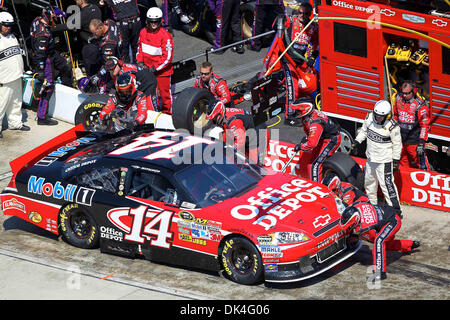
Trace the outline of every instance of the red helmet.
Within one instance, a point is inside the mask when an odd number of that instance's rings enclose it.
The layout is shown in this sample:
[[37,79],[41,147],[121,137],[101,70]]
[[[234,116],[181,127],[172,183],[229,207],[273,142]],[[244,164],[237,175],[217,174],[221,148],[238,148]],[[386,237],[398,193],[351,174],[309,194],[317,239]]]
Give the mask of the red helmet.
[[291,103],[289,107],[293,110],[294,110],[294,117],[300,119],[305,117],[309,115],[313,112],[314,108],[314,105],[312,101],[309,97],[303,97],[299,99],[298,99],[292,103]]
[[218,100],[214,101],[213,101],[209,104],[207,109],[206,120],[215,120],[220,123],[223,119],[225,115],[225,106],[222,101],[216,101]]

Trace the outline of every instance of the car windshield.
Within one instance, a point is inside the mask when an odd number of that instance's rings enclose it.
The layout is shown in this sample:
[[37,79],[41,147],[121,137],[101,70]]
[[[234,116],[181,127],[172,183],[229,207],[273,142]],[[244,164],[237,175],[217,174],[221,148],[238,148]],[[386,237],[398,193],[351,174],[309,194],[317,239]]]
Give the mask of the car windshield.
[[192,196],[200,207],[206,207],[223,201],[249,189],[254,186],[262,179],[264,174],[263,169],[255,165],[234,163],[227,163],[223,164],[195,164],[181,171],[175,175],[184,187]]

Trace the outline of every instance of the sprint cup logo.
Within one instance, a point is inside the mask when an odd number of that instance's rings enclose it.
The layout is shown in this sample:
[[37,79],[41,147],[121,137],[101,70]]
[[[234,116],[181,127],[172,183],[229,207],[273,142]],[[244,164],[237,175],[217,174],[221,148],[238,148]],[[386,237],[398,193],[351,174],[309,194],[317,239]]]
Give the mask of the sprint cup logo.
[[16,199],[14,197],[13,199],[5,201],[3,203],[2,207],[3,211],[5,211],[9,209],[16,209],[21,211],[25,213],[26,212],[25,207],[25,205]]

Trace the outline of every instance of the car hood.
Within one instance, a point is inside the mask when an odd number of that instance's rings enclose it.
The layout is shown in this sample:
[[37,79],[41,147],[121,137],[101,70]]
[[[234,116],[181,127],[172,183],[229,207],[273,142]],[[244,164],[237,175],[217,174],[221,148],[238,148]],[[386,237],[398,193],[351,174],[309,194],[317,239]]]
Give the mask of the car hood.
[[339,224],[340,216],[334,198],[327,187],[312,181],[290,175],[277,173],[273,175],[267,176],[260,181],[256,187],[242,195],[233,198],[219,204],[220,208],[226,211],[232,226],[231,231],[236,228],[243,229],[256,235],[275,232],[298,232],[302,231],[309,237],[319,237]]

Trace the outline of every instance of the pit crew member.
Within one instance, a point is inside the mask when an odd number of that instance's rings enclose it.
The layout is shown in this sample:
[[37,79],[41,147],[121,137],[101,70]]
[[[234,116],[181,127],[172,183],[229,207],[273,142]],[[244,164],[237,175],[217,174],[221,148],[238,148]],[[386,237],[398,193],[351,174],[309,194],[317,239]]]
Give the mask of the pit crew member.
[[347,207],[342,214],[340,222],[341,227],[347,228],[353,225],[355,233],[365,240],[373,243],[373,247],[372,251],[373,257],[373,275],[367,279],[370,281],[382,280],[386,279],[386,250],[391,251],[399,251],[404,253],[408,253],[420,246],[420,241],[402,240],[395,239],[395,235],[401,229],[401,218],[400,211],[390,206],[381,206],[373,205],[369,202],[358,202],[351,206]]
[[[233,145],[235,149],[246,155],[250,162],[255,163],[260,163],[258,146],[259,144],[259,135],[256,131],[252,115],[243,109],[233,108],[226,108],[222,101],[214,101],[208,105],[206,119],[212,121],[224,129],[223,136],[224,142],[230,145]],[[260,141],[265,145],[260,149],[265,151],[266,141]],[[256,134],[251,136],[250,130],[253,130]]]
[[200,71],[200,75],[195,78],[194,87],[197,87],[205,89],[211,92],[217,100],[222,102],[226,106],[228,106],[231,100],[231,95],[227,84],[225,80],[213,72],[213,65],[208,61],[206,61],[201,64]]
[[107,103],[103,108],[99,115],[100,120],[105,122],[109,119],[112,112],[115,111],[118,118],[126,122],[126,127],[130,129],[137,125],[145,123],[147,115],[147,100],[144,94],[136,89],[135,78],[128,73],[124,73],[119,75],[116,81],[116,91],[115,95],[109,98]]
[[403,145],[400,161],[400,166],[411,166],[412,162],[422,170],[431,171],[424,147],[428,139],[428,133],[430,129],[430,125],[429,108],[425,100],[417,95],[417,88],[413,82],[407,80],[401,84],[400,91],[396,97],[393,106],[393,117],[399,123]]
[[329,173],[323,178],[322,183],[328,187],[334,195],[340,199],[344,202],[346,206],[352,205],[358,202],[369,202],[368,196],[355,186],[345,181],[341,181],[337,175],[333,173]]
[[173,42],[172,37],[168,31],[161,27],[163,14],[161,10],[157,7],[153,7],[147,10],[146,27],[141,30],[138,45],[137,61],[138,65],[148,68],[153,71],[157,80],[157,87],[162,103],[162,112],[171,114],[172,103],[171,80],[171,76],[173,73],[172,58],[173,60]]
[[379,184],[388,205],[400,210],[400,205],[398,191],[394,181],[393,171],[397,170],[402,148],[400,129],[396,121],[392,119],[391,105],[388,101],[380,100],[374,106],[373,112],[369,112],[364,120],[363,125],[355,140],[355,148],[367,138],[367,145],[366,154],[367,160],[365,168],[365,189],[372,205],[378,204],[377,192]]
[[[285,47],[288,47],[291,42],[295,40],[295,42],[287,52],[294,64],[287,59],[281,59],[285,75],[286,97],[286,116],[290,116],[293,112],[290,108],[291,103],[298,99],[300,95],[310,94],[314,91],[317,86],[317,79],[314,77],[311,81],[316,83],[311,84],[306,82],[306,78],[302,77],[302,73],[311,71],[316,59],[319,54],[318,31],[318,25],[315,21],[310,25],[300,37],[296,40],[297,36],[306,26],[311,21],[312,7],[309,2],[304,2],[300,5],[298,13],[291,16],[286,16],[284,38]],[[308,44],[312,44],[312,53],[305,62]],[[312,86],[314,89],[308,89]]]
[[310,170],[310,179],[319,183],[322,179],[322,169],[324,161],[335,153],[341,142],[340,129],[334,122],[323,113],[315,109],[311,98],[307,97],[303,97],[291,104],[290,107],[294,112],[292,117],[301,120],[306,137],[305,141],[296,145],[294,149],[296,153],[300,151],[313,153],[313,159]]
[[49,101],[54,91],[55,82],[55,69],[59,70],[59,74],[62,84],[72,86],[72,73],[70,65],[67,62],[54,48],[54,40],[51,31],[56,25],[55,18],[59,18],[66,17],[66,13],[57,7],[48,6],[42,10],[42,14],[34,19],[31,24],[30,30],[31,40],[31,58],[37,73],[37,78],[43,87],[38,106],[37,113],[37,125],[57,125],[57,121],[49,118],[47,115]]
[[14,130],[29,131],[30,127],[22,123],[22,80],[24,69],[24,65],[20,47],[17,39],[11,31],[14,24],[14,17],[9,13],[5,11],[0,12],[0,138],[2,138],[2,122],[6,114],[9,129]]

